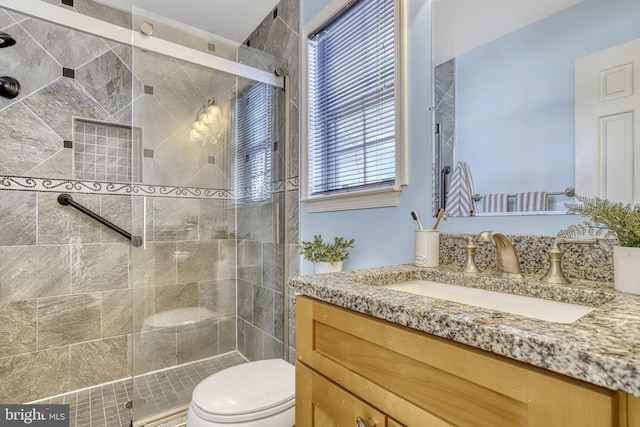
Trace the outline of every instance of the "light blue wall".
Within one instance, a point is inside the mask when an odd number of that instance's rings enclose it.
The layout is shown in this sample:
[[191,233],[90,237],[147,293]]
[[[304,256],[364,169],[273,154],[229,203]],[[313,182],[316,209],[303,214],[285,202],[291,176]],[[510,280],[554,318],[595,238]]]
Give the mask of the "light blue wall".
[[[369,209],[365,210],[308,214],[303,203],[301,209],[301,239],[310,241],[314,234],[321,234],[325,237],[342,236],[356,239],[356,247],[345,264],[345,269],[351,269],[413,262],[413,232],[416,226],[410,217],[410,211],[415,209],[420,213],[425,226],[431,223],[430,214],[431,210],[432,118],[427,109],[431,104],[431,14],[428,0],[407,0],[409,21],[408,36],[408,77],[410,186],[404,190],[398,208]],[[566,226],[580,221],[579,217],[562,215],[558,216],[546,216],[453,218],[441,223],[440,230],[449,233],[476,233],[483,230],[492,229],[511,234],[553,235]],[[328,4],[330,0],[302,0],[303,22],[308,22],[314,15]],[[598,21],[612,19],[608,12],[594,12],[588,17],[592,23],[587,32],[594,31],[599,27]],[[566,178],[573,182],[573,171],[570,165],[563,180],[556,180],[548,188],[563,187]],[[617,5],[640,6],[639,0],[602,0]],[[571,124],[560,126],[565,129],[563,139],[573,137],[573,123],[571,117]],[[476,100],[478,108],[491,108],[493,100]],[[607,38],[621,37],[619,28],[607,29]],[[312,265],[303,260],[302,274],[312,274]],[[560,53],[553,50],[553,40],[547,38],[546,45],[557,58]],[[625,14],[627,20],[637,20],[640,13]],[[534,103],[528,106],[533,112],[541,106]],[[573,69],[564,72],[566,78],[572,78]],[[559,98],[566,98],[567,93],[563,91]],[[549,72],[549,70],[538,70],[534,72]],[[564,112],[564,119],[569,120]],[[557,141],[555,134],[551,137]]]
[[[403,191],[398,208],[367,209],[363,210],[308,214],[303,202],[301,210],[301,239],[311,240],[314,234],[322,234],[326,239],[335,236],[343,236],[356,239],[355,249],[351,250],[351,258],[345,262],[345,268],[350,269],[412,262],[413,256],[413,234],[415,224],[410,215],[410,210],[416,210],[422,215],[425,225],[430,222],[431,202],[431,175],[432,151],[430,139],[432,134],[431,115],[428,111],[431,101],[430,7],[425,0],[408,0],[408,80],[410,185]],[[329,0],[303,0],[303,17],[307,22],[312,16],[307,10],[313,10],[314,14],[328,4]],[[304,260],[302,266],[302,274],[312,273],[312,265]]]
[[458,57],[456,61],[456,161],[465,161],[470,164],[476,193],[513,193],[538,190],[561,191],[574,184],[574,65],[577,58],[640,37],[640,0],[586,0],[577,5]]

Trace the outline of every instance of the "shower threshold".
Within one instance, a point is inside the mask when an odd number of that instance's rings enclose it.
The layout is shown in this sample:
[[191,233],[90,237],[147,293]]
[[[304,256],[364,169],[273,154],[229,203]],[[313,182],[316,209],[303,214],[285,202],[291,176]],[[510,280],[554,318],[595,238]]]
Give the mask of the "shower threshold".
[[[134,414],[137,420],[152,419],[157,420],[152,425],[159,425],[157,415],[165,413],[170,414],[172,409],[184,407],[189,403],[193,389],[203,379],[216,372],[229,367],[248,362],[238,351],[225,354],[182,365],[148,373],[131,378],[99,385],[89,388],[39,400],[31,403],[46,404],[69,404],[70,427],[130,427]],[[142,425],[151,425],[143,421]],[[133,425],[140,425],[136,420]]]

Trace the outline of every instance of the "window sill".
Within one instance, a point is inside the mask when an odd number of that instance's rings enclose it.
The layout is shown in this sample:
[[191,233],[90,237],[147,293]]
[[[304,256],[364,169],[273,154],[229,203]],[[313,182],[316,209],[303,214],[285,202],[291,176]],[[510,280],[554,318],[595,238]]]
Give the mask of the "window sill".
[[301,200],[304,202],[309,213],[365,209],[388,207],[397,207],[402,190],[396,187],[387,187],[379,189],[352,192],[323,196],[309,197]]

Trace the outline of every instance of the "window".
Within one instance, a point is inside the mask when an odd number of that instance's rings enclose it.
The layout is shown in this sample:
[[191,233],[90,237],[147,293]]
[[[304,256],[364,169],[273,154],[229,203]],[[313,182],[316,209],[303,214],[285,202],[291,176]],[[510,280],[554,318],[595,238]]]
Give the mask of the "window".
[[257,202],[269,200],[271,187],[272,115],[272,104],[271,87],[264,83],[256,83],[245,91],[238,100],[236,120],[237,146],[236,160],[237,164],[237,200],[244,202]]
[[[406,183],[404,172],[404,122],[401,95],[402,83],[400,61],[402,48],[399,44],[399,5],[393,0],[357,0],[340,13],[334,15],[330,22],[309,33],[307,63],[308,84],[307,89],[308,115],[306,125],[308,140],[307,152],[306,201],[309,210],[334,210],[397,205],[400,187]],[[315,202],[326,199],[342,200],[316,208]],[[371,200],[357,201],[353,196],[363,196]]]

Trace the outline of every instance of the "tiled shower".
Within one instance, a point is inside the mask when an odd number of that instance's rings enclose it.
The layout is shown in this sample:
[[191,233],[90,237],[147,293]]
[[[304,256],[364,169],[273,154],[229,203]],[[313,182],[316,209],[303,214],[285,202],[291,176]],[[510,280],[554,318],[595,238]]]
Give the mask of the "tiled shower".
[[[284,91],[273,87],[273,133],[267,149],[274,151],[268,198],[248,201],[238,200],[235,122],[237,98],[254,83],[226,73],[76,31],[0,8],[0,30],[12,34],[19,43],[0,52],[0,69],[21,81],[22,91],[16,99],[0,98],[0,376],[0,402],[23,403],[52,398],[60,404],[68,393],[86,389],[91,394],[106,384],[121,384],[134,404],[134,419],[184,404],[189,392],[158,406],[149,375],[159,381],[192,369],[200,375],[240,361],[285,356],[284,300],[284,217],[287,185],[284,179]],[[256,63],[281,64],[279,59],[157,24],[157,36],[215,55]],[[59,7],[129,28],[144,19],[88,0],[64,1]],[[213,100],[221,107],[223,120],[219,134],[195,143],[188,138],[195,116]],[[56,202],[59,194],[70,193],[75,201],[146,240],[143,247],[134,247],[127,240],[75,210]],[[136,392],[141,407],[136,415]]]

